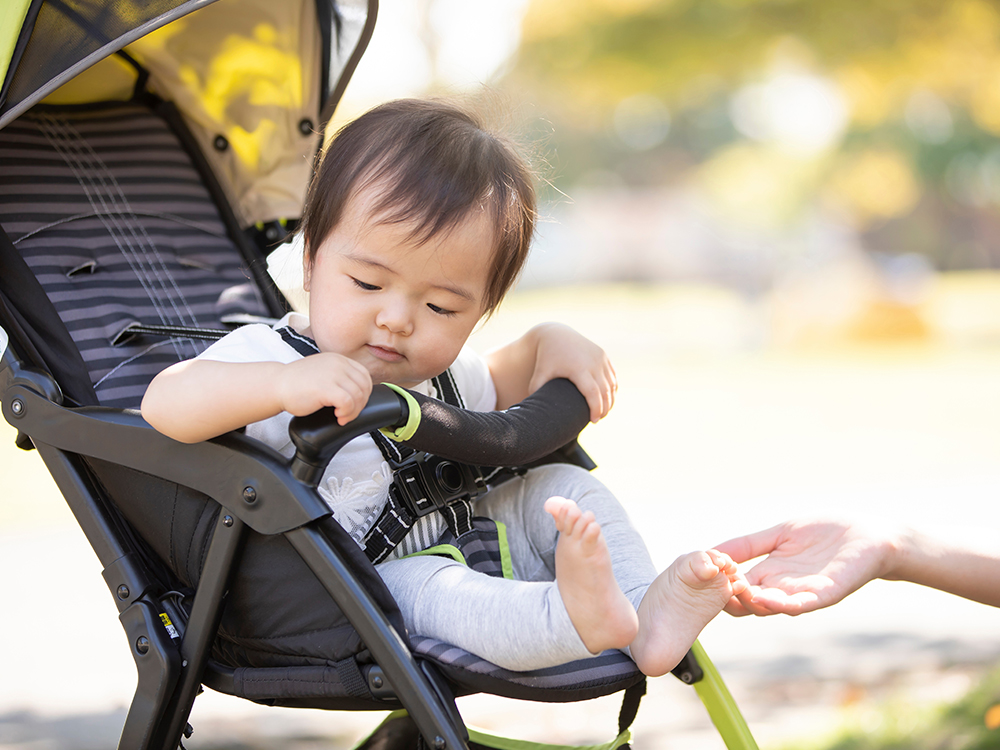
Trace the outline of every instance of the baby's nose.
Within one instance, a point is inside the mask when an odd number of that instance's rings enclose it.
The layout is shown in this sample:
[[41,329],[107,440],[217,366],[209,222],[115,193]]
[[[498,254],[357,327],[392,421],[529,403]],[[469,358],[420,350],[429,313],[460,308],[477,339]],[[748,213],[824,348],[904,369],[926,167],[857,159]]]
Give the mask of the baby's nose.
[[384,306],[378,316],[376,321],[378,326],[397,334],[404,335],[408,335],[412,332],[413,326],[413,317],[408,305],[402,304]]

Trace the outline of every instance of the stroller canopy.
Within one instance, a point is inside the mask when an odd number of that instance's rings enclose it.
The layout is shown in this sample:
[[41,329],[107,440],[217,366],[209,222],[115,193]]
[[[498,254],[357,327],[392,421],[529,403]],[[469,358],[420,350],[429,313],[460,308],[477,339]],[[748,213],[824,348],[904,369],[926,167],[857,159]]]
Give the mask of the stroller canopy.
[[0,129],[37,103],[76,104],[127,99],[143,88],[177,104],[244,226],[298,216],[324,124],[328,121],[370,37],[375,18],[376,0],[82,0],[6,0],[0,14]]

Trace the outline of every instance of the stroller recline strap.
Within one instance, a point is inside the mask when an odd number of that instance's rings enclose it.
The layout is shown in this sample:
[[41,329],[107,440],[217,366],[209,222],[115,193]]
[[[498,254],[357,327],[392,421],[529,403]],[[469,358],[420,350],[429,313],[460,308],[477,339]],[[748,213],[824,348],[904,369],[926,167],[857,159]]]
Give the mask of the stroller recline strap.
[[619,715],[619,734],[623,733],[630,728],[637,715],[640,703],[647,691],[647,684],[645,679],[643,679],[625,690]]
[[230,331],[223,329],[218,329],[189,326],[161,325],[150,325],[135,323],[131,323],[119,332],[112,340],[113,345],[119,344],[133,336],[144,335],[161,336],[167,338],[179,337],[213,341],[218,340],[225,336]]

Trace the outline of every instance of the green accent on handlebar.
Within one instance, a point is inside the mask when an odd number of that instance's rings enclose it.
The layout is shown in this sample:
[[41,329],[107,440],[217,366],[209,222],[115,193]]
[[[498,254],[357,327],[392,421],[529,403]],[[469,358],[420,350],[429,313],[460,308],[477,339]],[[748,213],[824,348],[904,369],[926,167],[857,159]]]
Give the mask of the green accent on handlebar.
[[405,401],[408,407],[408,415],[406,423],[401,427],[394,430],[382,427],[379,431],[388,438],[397,442],[401,442],[411,439],[418,429],[421,419],[421,411],[418,403],[407,390],[391,383],[382,384],[399,394]]

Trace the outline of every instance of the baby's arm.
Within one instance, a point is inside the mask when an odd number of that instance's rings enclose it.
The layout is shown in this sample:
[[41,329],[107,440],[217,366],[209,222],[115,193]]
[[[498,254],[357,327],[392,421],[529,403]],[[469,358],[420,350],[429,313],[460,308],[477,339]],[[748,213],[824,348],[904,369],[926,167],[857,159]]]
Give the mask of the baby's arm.
[[547,323],[535,326],[519,339],[486,355],[487,363],[497,391],[497,409],[504,409],[521,401],[547,382],[557,378],[567,378],[581,391],[589,404],[591,421],[595,422],[607,415],[613,405],[617,382],[614,369],[603,349],[569,327],[561,324]]
[[198,442],[273,416],[285,411],[297,416],[309,414],[325,406],[335,406],[339,424],[345,424],[354,419],[367,402],[372,386],[370,375],[362,365],[337,354],[321,353],[285,364],[274,362],[229,363],[202,359],[189,360],[169,367],[154,378],[147,390],[141,405],[142,415],[148,423],[160,432],[182,442]]

